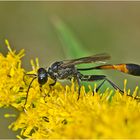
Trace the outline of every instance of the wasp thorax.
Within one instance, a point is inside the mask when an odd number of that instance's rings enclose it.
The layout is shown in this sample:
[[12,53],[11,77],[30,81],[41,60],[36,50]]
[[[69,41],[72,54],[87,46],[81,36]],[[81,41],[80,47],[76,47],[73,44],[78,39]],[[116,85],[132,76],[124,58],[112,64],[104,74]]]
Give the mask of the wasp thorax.
[[38,72],[38,81],[40,85],[42,85],[46,83],[48,79],[48,71],[47,73],[46,69],[42,68],[39,68],[37,74]]
[[60,65],[61,64],[62,64],[61,60],[60,62],[55,62],[51,65],[51,69],[53,72],[57,72]]

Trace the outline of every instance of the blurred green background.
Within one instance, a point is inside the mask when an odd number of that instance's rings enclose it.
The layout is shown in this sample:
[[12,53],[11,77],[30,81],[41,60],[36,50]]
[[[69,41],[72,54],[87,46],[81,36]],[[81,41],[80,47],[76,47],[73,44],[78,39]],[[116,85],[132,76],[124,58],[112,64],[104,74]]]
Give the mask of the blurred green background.
[[[53,61],[69,58],[81,57],[90,54],[104,53],[105,52],[110,54],[112,58],[108,63],[118,63],[131,62],[140,64],[140,2],[0,2],[0,52],[7,54],[7,49],[3,40],[8,39],[12,47],[18,51],[24,48],[26,55],[23,59],[23,66],[27,71],[31,70],[30,59],[39,58],[40,66],[44,67],[49,66]],[[140,87],[140,78],[117,72],[118,71],[101,71],[105,74],[111,79],[118,85],[123,89],[123,81],[126,77],[128,81],[127,87],[133,90],[138,84]],[[0,138],[15,138],[15,133],[7,131],[7,127],[10,122],[6,122],[0,121]],[[0,116],[0,120],[4,119],[3,118],[3,113],[7,110],[2,110]],[[74,53],[72,55],[71,49]],[[73,48],[69,47],[73,46]],[[91,72],[92,74],[95,72]]]

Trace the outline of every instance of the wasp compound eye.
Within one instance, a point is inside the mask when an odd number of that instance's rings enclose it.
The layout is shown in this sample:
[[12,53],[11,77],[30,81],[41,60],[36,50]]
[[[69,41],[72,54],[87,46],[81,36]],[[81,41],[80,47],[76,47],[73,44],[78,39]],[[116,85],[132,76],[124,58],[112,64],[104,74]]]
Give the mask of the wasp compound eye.
[[41,85],[43,85],[47,82],[48,78],[48,71],[47,73],[46,69],[42,68],[39,68],[37,74],[38,72],[38,83]]

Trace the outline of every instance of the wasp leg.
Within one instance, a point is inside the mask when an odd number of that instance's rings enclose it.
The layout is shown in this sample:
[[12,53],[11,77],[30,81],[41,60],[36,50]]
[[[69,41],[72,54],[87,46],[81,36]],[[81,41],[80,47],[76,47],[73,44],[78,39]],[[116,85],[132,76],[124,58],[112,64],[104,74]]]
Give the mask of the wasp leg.
[[[106,80],[105,78],[107,77],[103,75],[82,75],[81,73],[80,78],[81,82],[82,81],[95,82],[93,81],[105,80],[97,87],[96,92],[99,90]],[[93,94],[94,96],[94,91]]]
[[[118,89],[123,96],[124,92],[125,91],[123,91],[116,85],[111,81],[109,79],[105,79],[117,90]],[[133,97],[132,95],[128,95],[127,93],[127,96],[131,97],[136,100],[140,101],[140,98],[138,97]]]
[[[102,86],[106,80],[102,80],[104,81],[94,90],[97,92],[98,92],[98,91]],[[93,90],[93,94],[94,96],[94,92]]]
[[81,85],[80,82],[80,74],[79,76],[78,74],[74,77],[78,84],[78,96],[77,100],[79,100],[80,96]]
[[52,79],[55,81],[53,83],[49,84],[49,87],[51,87],[55,85],[57,81],[56,79]]
[[48,95],[49,98],[51,96],[49,94],[53,86],[56,84],[57,80],[58,79],[52,79],[55,81],[53,83],[49,84],[49,89],[48,93],[44,96],[44,100],[46,103],[45,99]]
[[[109,82],[109,83],[114,89],[119,90],[122,95],[123,95],[124,92],[114,83],[108,79],[106,77],[105,80],[96,88],[96,92],[98,92],[98,91],[104,83],[105,81]],[[94,93],[93,92],[93,94],[94,94]]]
[[117,90],[119,90],[122,95],[124,94],[124,91],[120,89],[117,85],[108,79],[106,77],[106,82],[107,80],[110,84],[110,86],[111,84],[113,88]]
[[[92,81],[105,80],[97,87],[96,91],[98,91],[104,83],[106,81],[108,81],[111,86],[115,89],[121,91],[119,92],[124,93],[117,85],[108,79],[107,79],[105,75],[81,75],[81,78],[80,76],[81,81],[87,81],[92,82]],[[93,94],[94,94],[94,93],[93,92]]]
[[42,92],[42,85],[39,85],[40,89],[40,92]]
[[[74,82],[77,82],[78,86],[78,96],[77,100],[79,100],[80,96],[81,85],[80,81],[80,79],[81,81],[80,76],[82,74],[78,73],[73,76],[74,80]],[[71,81],[72,78],[68,77],[67,79]]]
[[57,80],[56,79],[52,79],[55,81],[53,83],[49,84],[49,90],[48,95],[49,97],[49,93],[52,88],[56,83]]
[[[123,96],[124,92],[124,91],[120,89],[117,85],[107,78],[105,77],[107,76],[101,75],[81,75],[80,79],[82,80],[80,81],[89,81],[90,82],[100,80],[105,80],[97,87],[96,92],[99,90],[104,83],[105,81],[109,82],[110,85],[115,89],[120,91],[120,95],[121,93]],[[126,94],[128,95],[126,96],[132,97],[132,98],[137,100],[140,101],[140,98],[138,97],[134,97],[131,95]],[[94,96],[94,93],[93,94]]]

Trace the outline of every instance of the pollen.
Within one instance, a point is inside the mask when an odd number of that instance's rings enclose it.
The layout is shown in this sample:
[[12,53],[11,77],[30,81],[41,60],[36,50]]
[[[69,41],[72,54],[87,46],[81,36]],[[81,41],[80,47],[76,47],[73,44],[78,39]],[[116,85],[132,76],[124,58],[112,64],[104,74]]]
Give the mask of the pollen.
[[103,138],[101,139],[109,138],[111,139],[116,138],[123,139],[140,138],[140,132],[139,134],[140,124],[140,109],[139,90],[137,86],[134,91],[127,90],[127,80],[124,80],[124,95],[118,91],[111,90],[108,88],[103,92],[96,92],[97,85],[89,86],[88,87],[82,86],[80,92],[80,97],[77,101],[78,95],[78,87],[76,83],[72,80],[70,84],[65,85],[58,82],[51,88],[50,88],[48,83],[53,81],[50,78],[47,83],[40,88],[37,79],[35,79],[30,88],[27,102],[25,110],[24,105],[25,102],[29,85],[32,80],[32,76],[25,75],[25,73],[36,74],[37,70],[39,67],[39,60],[31,61],[32,70],[27,73],[23,67],[22,69],[22,60],[21,60],[24,55],[24,50],[22,50],[18,53],[12,50],[7,39],[5,42],[8,49],[8,53],[5,57],[3,54],[0,54],[0,82],[1,80],[0,89],[0,108],[8,107],[12,107],[20,113],[18,115],[14,114],[5,114],[5,118],[14,117],[17,119],[8,126],[13,131],[18,131],[19,133],[17,136],[18,139],[26,138],[33,139],[53,139],[57,138],[72,139],[92,139]]

